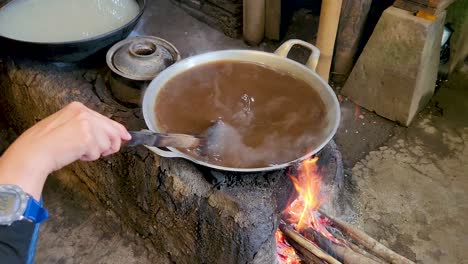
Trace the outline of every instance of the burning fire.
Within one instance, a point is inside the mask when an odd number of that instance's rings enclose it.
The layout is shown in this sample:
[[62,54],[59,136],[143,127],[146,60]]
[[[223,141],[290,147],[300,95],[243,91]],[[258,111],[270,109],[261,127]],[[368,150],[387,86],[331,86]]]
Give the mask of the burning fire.
[[297,176],[289,175],[291,180],[293,183],[295,188],[299,195],[297,199],[291,203],[288,209],[288,212],[290,216],[288,220],[291,223],[296,223],[296,231],[302,231],[311,225],[316,230],[318,226],[316,218],[314,216],[314,211],[318,210],[320,203],[319,199],[320,183],[320,178],[317,172],[317,157],[312,159],[303,161],[299,170],[299,174]]
[[[296,229],[300,233],[310,228],[313,229],[334,242],[338,242],[328,231],[325,227],[327,224],[325,219],[318,218],[317,211],[325,200],[320,196],[321,178],[317,162],[319,157],[314,157],[314,158],[303,161],[299,167],[297,175],[289,175],[290,178],[295,188],[298,193],[298,197],[287,207],[283,214],[285,221]],[[278,241],[284,241],[283,234],[278,229],[276,236],[278,245],[282,245]],[[289,262],[295,259],[286,259],[281,263],[299,263],[297,262]],[[281,260],[280,246],[278,246],[278,252]],[[291,246],[290,250],[295,251]]]
[[298,198],[291,203],[285,212],[289,216],[287,222],[291,224],[295,224],[295,229],[300,232],[301,232],[310,227],[319,232],[326,237],[335,242],[335,238],[328,232],[320,218],[317,217],[317,211],[324,201],[324,199],[320,196],[321,178],[319,174],[317,165],[318,157],[315,157],[311,159],[303,161],[298,171],[298,176],[289,175],[290,179],[291,179],[298,194]]

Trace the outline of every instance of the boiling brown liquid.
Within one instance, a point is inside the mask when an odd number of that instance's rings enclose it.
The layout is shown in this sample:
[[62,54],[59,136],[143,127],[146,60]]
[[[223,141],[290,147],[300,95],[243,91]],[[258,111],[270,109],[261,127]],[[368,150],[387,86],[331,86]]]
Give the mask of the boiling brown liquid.
[[228,167],[249,168],[263,167],[288,162],[303,156],[318,145],[320,136],[327,124],[325,106],[318,93],[303,81],[281,72],[257,64],[240,62],[223,61],[199,66],[177,75],[164,86],[158,96],[155,109],[159,128],[164,132],[172,133],[203,134],[217,120],[222,120],[225,125],[218,129],[216,139],[210,142],[212,146],[207,156],[202,156],[191,150],[180,150],[196,158],[210,163]]

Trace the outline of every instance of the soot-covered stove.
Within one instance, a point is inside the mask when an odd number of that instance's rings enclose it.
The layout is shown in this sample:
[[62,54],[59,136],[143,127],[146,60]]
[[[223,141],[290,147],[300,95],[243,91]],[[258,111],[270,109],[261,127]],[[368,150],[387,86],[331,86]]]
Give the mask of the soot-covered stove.
[[[277,259],[275,237],[282,211],[294,197],[294,188],[288,174],[294,173],[294,167],[278,171],[251,174],[222,172],[199,166],[182,159],[161,158],[143,147],[123,149],[120,153],[93,163],[78,162],[65,169],[73,177],[78,177],[99,200],[119,215],[121,221],[149,241],[151,249],[163,254],[174,263],[274,263]],[[0,70],[0,86],[3,92],[0,103],[10,124],[23,130],[72,101],[80,101],[103,114],[123,123],[132,131],[145,128],[140,108],[117,102],[104,84],[107,70],[91,70],[73,66],[61,67],[25,61],[13,61],[4,60]],[[319,154],[318,164],[323,183],[322,190],[328,192],[329,205],[336,205],[343,182],[342,156],[332,140]]]

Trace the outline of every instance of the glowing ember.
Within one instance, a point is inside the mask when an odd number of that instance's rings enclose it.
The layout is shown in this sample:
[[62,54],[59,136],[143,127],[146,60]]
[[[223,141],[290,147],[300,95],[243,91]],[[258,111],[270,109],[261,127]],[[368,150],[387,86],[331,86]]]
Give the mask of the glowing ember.
[[281,264],[300,264],[302,260],[298,257],[294,248],[288,244],[284,237],[283,233],[278,229],[275,234],[277,251],[279,260]]
[[299,195],[298,198],[291,203],[285,212],[288,216],[287,221],[290,224],[295,225],[295,229],[300,232],[310,227],[319,232],[326,237],[334,242],[338,242],[327,230],[325,220],[317,218],[317,211],[322,203],[324,202],[320,195],[321,178],[318,172],[318,168],[317,164],[318,158],[317,157],[303,161],[298,171],[297,176],[289,175]]

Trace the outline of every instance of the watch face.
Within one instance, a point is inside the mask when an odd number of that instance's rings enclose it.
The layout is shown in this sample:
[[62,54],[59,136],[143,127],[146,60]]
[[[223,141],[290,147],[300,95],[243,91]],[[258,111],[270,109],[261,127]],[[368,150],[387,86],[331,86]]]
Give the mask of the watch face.
[[4,185],[0,184],[0,225],[8,225],[17,220],[21,220],[27,205],[28,198],[27,194],[24,193],[19,186],[13,185]]
[[17,199],[17,194],[14,193],[2,192],[0,194],[0,216],[5,216],[14,214],[17,210],[19,206],[19,199]]

